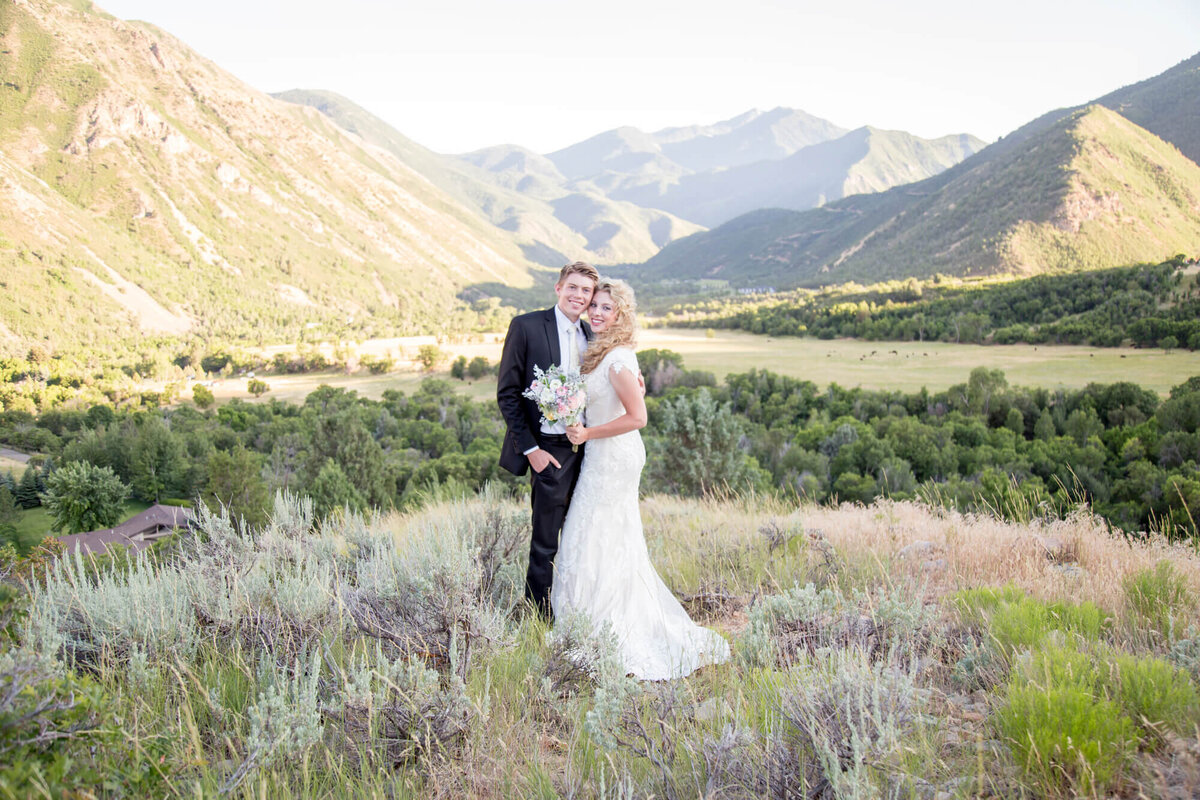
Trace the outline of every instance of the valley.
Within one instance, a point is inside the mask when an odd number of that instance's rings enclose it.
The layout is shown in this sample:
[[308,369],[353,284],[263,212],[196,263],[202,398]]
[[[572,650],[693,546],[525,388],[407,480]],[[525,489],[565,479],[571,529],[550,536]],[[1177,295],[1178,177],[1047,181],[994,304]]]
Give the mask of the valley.
[[[1157,348],[1099,348],[1069,345],[971,345],[940,342],[873,342],[851,339],[822,340],[791,337],[772,337],[728,330],[714,331],[650,328],[639,336],[639,349],[667,349],[681,354],[687,369],[711,372],[720,384],[728,374],[744,372],[752,368],[812,382],[823,389],[833,382],[844,388],[913,392],[925,388],[934,393],[966,381],[971,370],[980,366],[1002,370],[1011,386],[1078,389],[1090,384],[1129,381],[1162,395],[1190,375],[1200,374],[1200,353],[1179,349],[1169,353]],[[368,340],[354,347],[357,356],[397,356],[395,372],[374,376],[364,369],[350,375],[341,369],[294,375],[258,374],[271,390],[255,401],[246,390],[246,377],[217,378],[212,390],[219,403],[236,398],[250,402],[286,401],[299,403],[320,384],[354,391],[366,398],[379,399],[386,390],[413,393],[427,377],[449,380],[456,391],[481,402],[495,402],[494,377],[465,382],[450,377],[447,366],[458,356],[486,358],[492,366],[499,362],[502,347],[500,335],[492,334],[475,343],[446,343],[438,346],[445,358],[437,369],[425,372],[415,361],[418,347],[435,343],[433,336]],[[146,389],[161,389],[161,383],[147,383]]]

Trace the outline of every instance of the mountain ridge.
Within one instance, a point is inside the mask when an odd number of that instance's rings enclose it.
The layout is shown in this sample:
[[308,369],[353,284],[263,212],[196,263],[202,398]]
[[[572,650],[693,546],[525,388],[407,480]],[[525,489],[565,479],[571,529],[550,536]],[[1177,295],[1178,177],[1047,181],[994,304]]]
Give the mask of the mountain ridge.
[[[273,94],[278,99],[315,108],[336,124],[357,134],[370,144],[384,149],[452,196],[484,220],[511,235],[527,259],[544,266],[559,267],[574,260],[615,261],[647,259],[672,239],[698,231],[701,227],[659,210],[641,208],[594,191],[568,189],[566,179],[546,157],[516,145],[503,145],[456,157],[440,155],[410,140],[380,118],[341,95],[324,90],[295,90]],[[565,215],[558,210],[564,204],[577,212]]]
[[1093,104],[1050,123],[1026,126],[1018,140],[974,156],[932,178],[877,194],[854,196],[808,212],[760,211],[734,220],[710,232],[676,242],[633,272],[645,278],[724,277],[744,282],[807,285],[866,279],[1003,272],[1023,274],[1161,260],[1200,240],[1200,169],[1176,148],[1105,107]]

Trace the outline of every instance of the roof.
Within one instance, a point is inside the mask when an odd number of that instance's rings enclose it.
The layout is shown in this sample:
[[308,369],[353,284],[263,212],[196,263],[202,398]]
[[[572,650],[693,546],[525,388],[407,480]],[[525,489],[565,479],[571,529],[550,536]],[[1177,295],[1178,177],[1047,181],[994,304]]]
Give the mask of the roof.
[[144,549],[157,539],[180,528],[189,528],[195,523],[195,516],[192,510],[184,507],[155,504],[148,509],[112,528],[74,534],[59,537],[68,553],[79,549],[84,553],[105,553],[111,544],[119,544],[134,550]]

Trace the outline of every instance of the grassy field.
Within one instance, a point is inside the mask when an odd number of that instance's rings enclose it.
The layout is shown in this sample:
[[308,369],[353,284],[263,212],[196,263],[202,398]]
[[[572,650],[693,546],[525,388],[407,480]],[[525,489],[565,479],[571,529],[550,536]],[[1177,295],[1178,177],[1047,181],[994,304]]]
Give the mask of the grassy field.
[[[1092,382],[1130,381],[1165,395],[1171,387],[1200,372],[1200,352],[1174,350],[1038,345],[960,345],[938,342],[910,343],[768,337],[739,331],[715,331],[710,339],[703,330],[653,329],[642,332],[638,348],[664,348],[682,353],[686,368],[713,372],[720,382],[726,374],[757,368],[810,380],[822,387],[835,382],[844,387],[914,391],[926,386],[934,392],[965,381],[971,370],[980,365],[1003,370],[1010,384],[1051,388],[1078,388]],[[438,371],[422,373],[409,358],[416,348],[409,340],[385,340],[364,343],[357,348],[359,355],[391,355],[397,358],[398,371],[385,375],[372,375],[363,370],[351,375],[333,371],[296,375],[261,375],[272,389],[262,398],[299,402],[321,383],[355,390],[365,397],[378,398],[389,388],[411,393],[429,375],[452,380],[461,391],[479,400],[494,397],[494,380],[463,382],[449,378],[448,365],[458,355],[487,357],[492,364],[499,360],[502,345],[496,336],[484,342],[441,345],[448,357]],[[212,388],[219,402],[238,397],[251,400],[244,377],[222,380]]]
[[1163,394],[1189,376],[1200,374],[1200,353],[1177,349],[1170,353],[1157,349],[1107,348],[1035,345],[960,345],[936,342],[912,343],[767,337],[738,331],[716,331],[712,339],[699,330],[659,329],[644,333],[640,347],[661,347],[682,353],[686,367],[714,372],[720,380],[726,374],[756,367],[810,380],[821,386],[835,382],[844,387],[885,388],[913,391],[924,387],[937,391],[965,381],[973,368],[981,366],[1003,370],[1010,384],[1051,388],[1078,388],[1092,382],[1130,381]]

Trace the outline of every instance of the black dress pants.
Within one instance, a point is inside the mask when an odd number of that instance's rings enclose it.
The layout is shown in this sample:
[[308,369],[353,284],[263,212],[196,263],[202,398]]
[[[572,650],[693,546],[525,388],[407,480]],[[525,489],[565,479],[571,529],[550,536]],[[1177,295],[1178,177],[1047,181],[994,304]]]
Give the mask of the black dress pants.
[[560,468],[550,464],[541,472],[531,471],[532,534],[525,590],[525,596],[543,616],[549,619],[551,615],[549,596],[553,579],[553,562],[558,549],[561,530],[579,474],[584,452],[582,445],[576,453],[565,435],[544,434],[538,433],[537,437],[540,447],[559,461]]

